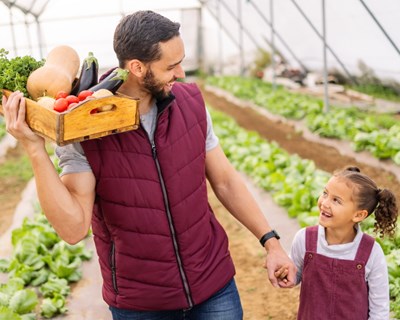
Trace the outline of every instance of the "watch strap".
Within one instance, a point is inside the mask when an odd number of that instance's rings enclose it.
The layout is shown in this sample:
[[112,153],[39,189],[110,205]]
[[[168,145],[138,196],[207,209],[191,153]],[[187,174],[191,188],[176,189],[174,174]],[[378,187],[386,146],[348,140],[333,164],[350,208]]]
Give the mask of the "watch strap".
[[265,244],[269,239],[276,237],[275,238],[279,240],[281,238],[275,230],[270,230],[272,231],[268,232],[261,237],[259,241],[263,248]]

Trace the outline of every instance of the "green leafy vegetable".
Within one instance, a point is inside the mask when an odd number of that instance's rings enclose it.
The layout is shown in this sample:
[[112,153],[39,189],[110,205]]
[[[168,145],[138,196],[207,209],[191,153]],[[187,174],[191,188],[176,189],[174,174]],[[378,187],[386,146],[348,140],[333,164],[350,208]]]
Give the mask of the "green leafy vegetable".
[[23,92],[25,97],[29,97],[26,87],[27,80],[29,76],[32,72],[40,67],[44,64],[44,60],[37,60],[30,56],[15,57],[9,60],[7,56],[10,53],[3,48],[0,48],[0,89],[7,89],[13,91],[19,90],[19,91]]
[[29,289],[25,289],[27,290],[20,290],[15,293],[11,298],[9,302],[9,307],[15,312],[19,314],[23,314],[28,313],[34,310],[35,307],[38,303],[38,298],[36,294],[33,290]]

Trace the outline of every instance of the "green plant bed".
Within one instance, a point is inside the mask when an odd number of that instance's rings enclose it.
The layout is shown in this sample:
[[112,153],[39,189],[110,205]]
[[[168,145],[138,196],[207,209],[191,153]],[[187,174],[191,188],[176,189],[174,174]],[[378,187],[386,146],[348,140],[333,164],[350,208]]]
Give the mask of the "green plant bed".
[[395,90],[391,88],[385,86],[372,84],[366,84],[364,85],[346,86],[346,88],[360,92],[371,96],[377,98],[391,101],[400,103],[400,97],[399,93]]
[[[67,312],[67,297],[70,295],[70,284],[79,281],[82,275],[81,270],[82,262],[91,259],[93,253],[86,249],[83,241],[76,245],[72,246],[61,240],[44,215],[37,206],[37,213],[31,218],[25,218],[21,226],[13,230],[11,238],[12,250],[11,256],[6,259],[0,259],[0,272],[6,274],[7,281],[0,284],[0,319],[15,320],[28,320],[50,318]],[[17,180],[25,185],[33,176],[31,165],[26,155],[20,157],[7,160],[0,165],[0,179],[9,180]],[[54,146],[49,144],[46,149],[50,155],[54,153]],[[1,201],[10,200],[5,197]]]
[[6,273],[8,277],[7,283],[0,284],[0,319],[19,320],[37,319],[40,315],[47,319],[67,312],[66,300],[70,292],[70,283],[79,281],[82,275],[80,269],[82,262],[91,259],[93,253],[85,249],[84,241],[74,246],[69,245],[60,239],[43,214],[38,212],[33,219],[25,218],[21,227],[12,231],[12,238],[13,252],[10,259],[0,259],[0,271]]
[[355,107],[342,107],[332,106],[329,112],[323,112],[323,101],[316,98],[294,93],[280,87],[274,91],[271,85],[259,79],[228,76],[226,77],[208,77],[205,82],[212,86],[218,87],[232,94],[240,99],[250,101],[274,114],[277,114],[292,120],[303,120],[309,129],[314,133],[322,137],[346,140],[351,143],[355,151],[368,151],[375,157],[379,159],[390,159],[400,166],[400,121],[391,115],[374,113],[362,111]]

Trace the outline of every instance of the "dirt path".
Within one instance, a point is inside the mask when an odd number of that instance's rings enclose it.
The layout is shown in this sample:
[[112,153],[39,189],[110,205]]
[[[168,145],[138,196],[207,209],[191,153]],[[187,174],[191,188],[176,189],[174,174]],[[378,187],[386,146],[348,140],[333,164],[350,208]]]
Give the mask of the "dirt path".
[[228,234],[231,254],[236,267],[236,281],[240,294],[243,307],[245,320],[292,320],[296,319],[298,303],[299,289],[298,287],[291,289],[281,289],[272,287],[267,276],[267,272],[262,266],[266,256],[265,251],[254,238],[254,236],[227,212],[212,192],[209,192],[210,203],[216,215]]
[[[9,227],[11,225],[15,209],[18,203],[21,199],[21,191],[26,187],[26,182],[22,180],[15,177],[8,177],[6,178],[1,178],[0,181],[0,235],[2,235]],[[22,156],[23,152],[22,148],[18,144],[17,147],[12,149],[9,149],[5,157],[0,157],[0,165],[6,161],[16,161]]]

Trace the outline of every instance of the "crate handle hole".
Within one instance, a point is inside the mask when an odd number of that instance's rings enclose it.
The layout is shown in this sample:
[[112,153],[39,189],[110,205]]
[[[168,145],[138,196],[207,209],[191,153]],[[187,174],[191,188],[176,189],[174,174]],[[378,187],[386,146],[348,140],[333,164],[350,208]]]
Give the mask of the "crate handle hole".
[[110,112],[115,111],[117,107],[113,104],[108,104],[110,105],[106,105],[94,108],[95,109],[90,110],[90,114],[93,115],[101,113]]

